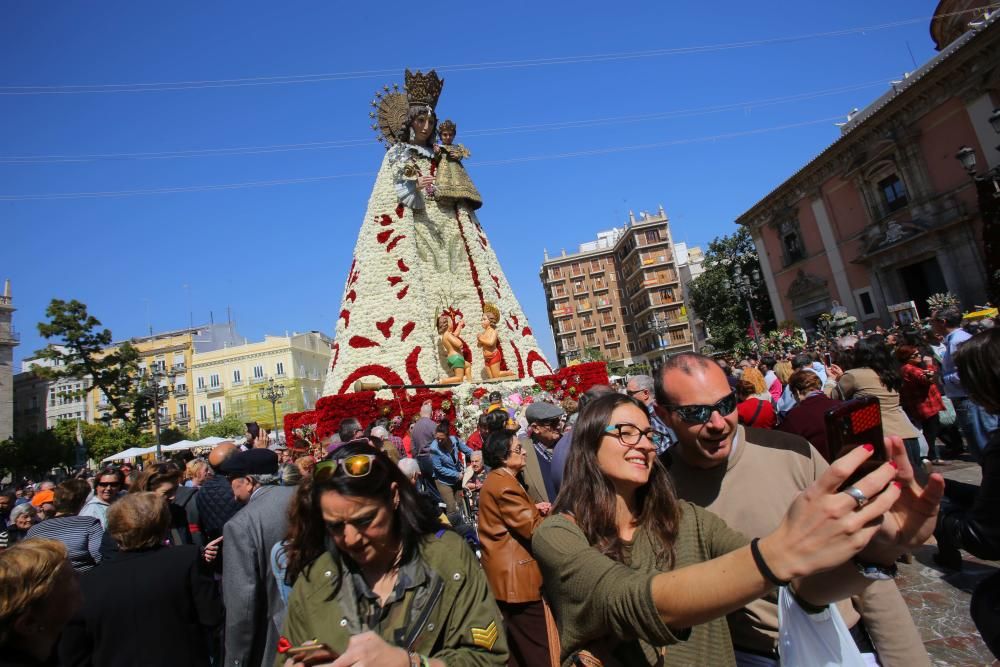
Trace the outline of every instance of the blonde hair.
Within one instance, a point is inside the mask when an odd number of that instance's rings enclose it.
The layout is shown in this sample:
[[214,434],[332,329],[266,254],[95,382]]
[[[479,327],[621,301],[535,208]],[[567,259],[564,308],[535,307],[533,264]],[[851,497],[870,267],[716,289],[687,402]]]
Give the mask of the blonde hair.
[[68,565],[66,547],[61,541],[39,538],[33,538],[19,542],[0,553],[0,646],[7,646],[16,621],[44,599],[53,594],[61,568]]
[[787,384],[789,379],[794,372],[793,367],[791,362],[787,360],[783,360],[776,363],[773,370],[778,379],[783,385]]
[[209,467],[208,462],[200,458],[195,458],[187,463],[185,467],[184,476],[184,480],[193,480],[207,468]]
[[107,529],[122,551],[133,551],[155,547],[161,544],[170,525],[171,517],[166,499],[154,492],[132,492],[111,506],[107,514]]
[[753,385],[754,394],[767,392],[767,387],[763,375],[755,368],[750,367],[744,370],[742,374],[741,379]]

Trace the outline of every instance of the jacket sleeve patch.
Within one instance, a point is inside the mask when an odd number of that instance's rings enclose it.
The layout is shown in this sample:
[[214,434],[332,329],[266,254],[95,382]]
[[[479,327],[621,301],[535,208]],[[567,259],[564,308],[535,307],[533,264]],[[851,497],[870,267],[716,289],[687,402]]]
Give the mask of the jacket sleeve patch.
[[488,651],[492,650],[498,635],[498,629],[494,620],[485,628],[471,628],[472,641],[476,645],[483,648]]

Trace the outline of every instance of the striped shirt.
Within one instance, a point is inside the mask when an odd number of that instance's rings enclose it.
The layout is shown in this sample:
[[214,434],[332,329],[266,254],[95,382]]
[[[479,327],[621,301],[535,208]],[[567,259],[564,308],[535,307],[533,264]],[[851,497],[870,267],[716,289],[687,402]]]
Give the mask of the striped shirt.
[[45,520],[31,527],[27,533],[26,538],[42,538],[58,540],[66,545],[71,565],[79,572],[84,572],[94,568],[102,559],[100,547],[104,531],[99,520],[93,517],[79,516],[63,516]]

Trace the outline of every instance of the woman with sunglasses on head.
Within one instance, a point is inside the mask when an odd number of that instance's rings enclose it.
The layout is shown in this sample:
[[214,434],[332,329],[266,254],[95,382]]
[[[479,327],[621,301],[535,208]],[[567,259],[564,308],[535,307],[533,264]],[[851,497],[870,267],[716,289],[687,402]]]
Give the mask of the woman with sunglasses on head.
[[[437,515],[418,499],[414,486],[387,456],[367,444],[353,443],[338,448],[331,459],[317,464],[311,479],[300,485],[290,516],[287,550],[288,578],[293,584],[277,664],[285,667],[335,663],[339,667],[353,665],[406,666],[504,665],[508,658],[501,616],[473,552],[459,535],[442,528]],[[318,646],[314,652],[304,646]]]
[[[827,574],[813,575],[846,563],[865,547],[864,559],[891,565],[900,552],[923,542],[931,532],[943,481],[932,476],[933,488],[916,494],[909,485],[913,477],[898,441],[892,447],[893,464],[884,464],[840,494],[836,490],[872,452],[860,447],[833,464],[829,470],[795,500],[776,531],[752,540],[728,527],[720,518],[687,502],[677,501],[667,470],[656,457],[656,441],[665,436],[650,428],[645,406],[629,397],[616,394],[600,397],[587,406],[578,420],[563,487],[551,515],[535,532],[531,545],[542,570],[546,597],[558,620],[563,664],[586,664],[593,657],[609,665],[736,665],[725,615],[786,584],[805,606],[822,605],[851,595],[868,581],[851,564]],[[736,424],[736,400],[722,373],[710,359],[697,356],[714,369],[713,384],[700,388],[703,395],[710,392],[715,403],[689,401],[667,407],[679,446],[694,437],[707,452],[729,447]],[[709,428],[730,434],[724,440],[710,440],[704,431]],[[896,464],[907,491],[891,483],[897,476]]]
[[543,577],[531,551],[531,537],[544,518],[544,514],[531,500],[521,482],[521,471],[526,467],[526,455],[516,436],[505,432],[495,432],[488,436],[482,451],[485,464],[490,468],[479,496],[479,538],[482,545],[482,566],[505,621],[511,667],[548,665],[552,662],[541,590]]

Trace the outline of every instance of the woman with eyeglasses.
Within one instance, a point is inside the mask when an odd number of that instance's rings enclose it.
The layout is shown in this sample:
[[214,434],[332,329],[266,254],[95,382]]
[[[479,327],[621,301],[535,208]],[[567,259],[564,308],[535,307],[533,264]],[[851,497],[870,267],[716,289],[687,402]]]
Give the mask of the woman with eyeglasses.
[[107,512],[111,505],[117,500],[125,482],[125,476],[119,468],[110,466],[101,470],[95,479],[93,495],[80,512],[80,516],[90,516],[98,519],[105,530],[107,529]]
[[474,554],[462,538],[442,526],[433,510],[419,500],[414,486],[384,454],[367,444],[351,443],[336,450],[332,458],[316,465],[312,477],[300,485],[290,515],[287,551],[287,578],[293,584],[278,659],[287,667],[331,663],[339,655],[338,665],[396,666],[504,665],[508,657],[501,616]]
[[546,515],[532,501],[521,482],[521,472],[526,466],[526,454],[516,436],[505,432],[496,432],[489,435],[482,451],[485,464],[490,468],[479,496],[479,538],[482,545],[482,566],[506,624],[506,633],[511,657],[509,663],[512,667],[549,665],[552,661],[542,595],[542,575],[531,551],[531,537]]
[[[848,562],[878,533],[879,538],[864,555],[877,556],[877,562],[892,563],[901,550],[923,542],[931,532],[943,483],[933,477],[934,488],[917,495],[894,484],[897,461],[904,459],[901,446],[893,447],[894,463],[882,465],[841,493],[838,488],[872,453],[861,446],[839,460],[793,502],[776,532],[752,540],[728,527],[721,519],[691,503],[677,501],[666,469],[656,456],[656,442],[665,436],[650,428],[645,406],[628,396],[613,394],[597,398],[584,409],[577,424],[563,487],[550,517],[533,533],[532,548],[542,570],[546,599],[552,606],[559,626],[562,664],[590,664],[594,657],[605,665],[736,665],[726,615],[786,584],[806,608],[848,597],[864,579],[861,575],[809,576]],[[729,429],[735,429],[736,398],[731,391],[713,405],[668,405],[681,445],[694,436],[707,452],[722,445],[709,439],[708,426],[716,430],[721,415]],[[708,393],[729,389],[721,374]],[[677,431],[683,422],[688,432]]]

